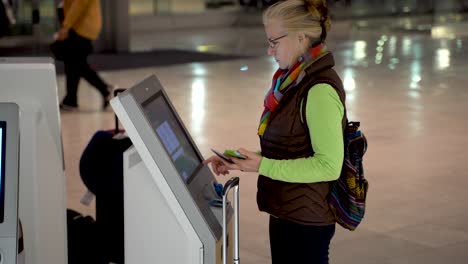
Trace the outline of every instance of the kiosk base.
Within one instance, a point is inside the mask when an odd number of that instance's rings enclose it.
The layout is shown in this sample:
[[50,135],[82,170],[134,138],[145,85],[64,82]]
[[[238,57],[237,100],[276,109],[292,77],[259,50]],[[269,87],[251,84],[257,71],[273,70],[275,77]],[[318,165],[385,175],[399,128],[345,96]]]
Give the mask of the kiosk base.
[[[138,154],[133,147],[125,152],[124,157],[124,189],[125,263],[138,263],[142,264],[163,263],[203,263],[203,246],[196,233],[188,221],[179,221],[177,217],[169,205],[157,184]],[[160,173],[160,171],[153,171],[154,175]]]

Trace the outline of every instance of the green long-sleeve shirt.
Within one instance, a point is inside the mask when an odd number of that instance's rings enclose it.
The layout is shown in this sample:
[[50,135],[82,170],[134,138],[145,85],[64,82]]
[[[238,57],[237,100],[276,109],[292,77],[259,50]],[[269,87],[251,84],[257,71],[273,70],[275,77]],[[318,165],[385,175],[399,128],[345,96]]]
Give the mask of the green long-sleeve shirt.
[[330,181],[338,179],[340,174],[344,155],[344,151],[342,125],[342,120],[344,112],[344,107],[335,89],[329,85],[321,83],[314,86],[308,93],[305,117],[309,130],[313,149],[315,153],[313,157],[285,160],[276,160],[263,157],[259,169],[259,173],[272,179],[286,182],[297,183],[309,183]]

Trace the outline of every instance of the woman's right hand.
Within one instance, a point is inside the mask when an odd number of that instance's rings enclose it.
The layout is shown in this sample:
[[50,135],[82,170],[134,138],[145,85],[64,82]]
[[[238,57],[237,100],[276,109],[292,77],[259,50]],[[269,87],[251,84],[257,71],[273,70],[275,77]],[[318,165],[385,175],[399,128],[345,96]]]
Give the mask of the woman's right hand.
[[62,41],[68,38],[69,33],[69,29],[65,28],[62,27],[57,33],[57,40]]
[[220,158],[216,155],[214,155],[209,158],[203,161],[203,164],[207,165],[211,163],[212,168],[214,173],[218,176],[221,174],[222,175],[228,175],[230,170],[240,170],[239,166],[236,164],[231,164],[226,162]]

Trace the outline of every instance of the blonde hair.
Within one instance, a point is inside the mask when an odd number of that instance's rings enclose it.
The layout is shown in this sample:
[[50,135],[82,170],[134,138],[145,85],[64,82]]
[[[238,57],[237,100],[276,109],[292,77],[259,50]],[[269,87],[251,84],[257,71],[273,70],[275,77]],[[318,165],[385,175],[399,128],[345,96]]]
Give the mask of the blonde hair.
[[310,45],[314,44],[318,41],[324,42],[330,27],[330,19],[328,13],[328,9],[326,5],[326,0],[289,0],[285,1],[281,1],[271,6],[263,12],[263,24],[266,25],[272,20],[278,21],[284,29],[286,29],[288,33],[304,33],[311,41]]

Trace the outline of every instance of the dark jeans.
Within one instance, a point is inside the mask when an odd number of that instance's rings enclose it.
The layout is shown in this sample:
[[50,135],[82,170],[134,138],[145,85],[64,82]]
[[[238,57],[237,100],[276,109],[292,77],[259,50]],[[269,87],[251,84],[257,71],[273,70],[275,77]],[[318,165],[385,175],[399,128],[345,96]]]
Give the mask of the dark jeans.
[[64,62],[66,78],[66,83],[67,93],[63,101],[64,104],[71,106],[78,106],[77,101],[77,95],[79,82],[81,77],[97,89],[105,99],[109,95],[108,86],[89,65],[87,61],[87,57],[92,51],[92,44],[91,40],[81,37],[73,31],[70,31],[69,36],[66,41],[67,53],[64,58]]
[[312,226],[302,225],[270,216],[269,229],[272,264],[329,264],[329,246],[332,238],[335,232],[335,224],[324,226]]

